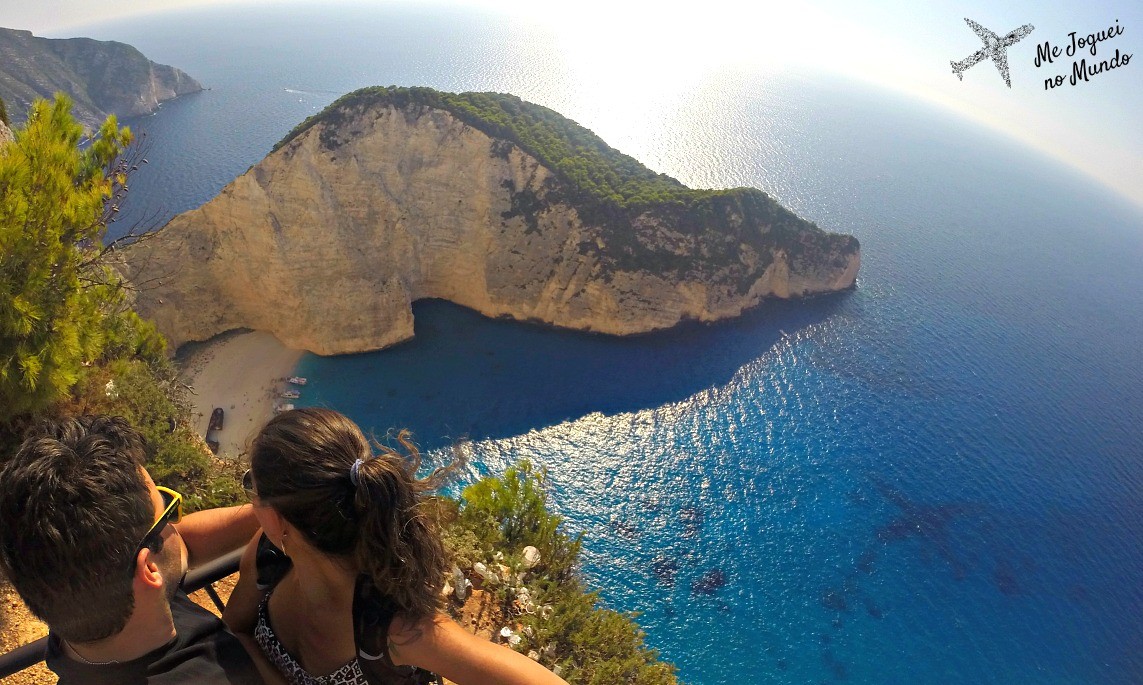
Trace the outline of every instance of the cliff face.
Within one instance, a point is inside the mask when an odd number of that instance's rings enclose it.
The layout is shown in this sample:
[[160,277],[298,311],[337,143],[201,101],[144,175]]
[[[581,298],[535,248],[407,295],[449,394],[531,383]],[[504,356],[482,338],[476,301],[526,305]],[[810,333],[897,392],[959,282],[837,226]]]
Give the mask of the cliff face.
[[153,112],[161,102],[181,95],[202,90],[202,86],[180,70],[152,62],[135,48],[122,43],[81,38],[65,39],[49,39],[33,36],[30,32],[0,28],[0,96],[7,104],[9,114],[14,125],[23,122],[31,102],[37,98],[51,99],[55,92],[62,91],[74,98],[76,118],[86,126],[96,129],[108,115],[131,116]]
[[691,225],[679,225],[675,210],[654,207],[616,215],[570,203],[575,190],[515,144],[493,138],[441,109],[412,105],[359,108],[345,112],[336,123],[319,123],[298,134],[200,208],[178,216],[156,236],[127,250],[124,269],[140,289],[136,309],[156,323],[173,347],[239,327],[270,331],[287,345],[327,355],[379,349],[413,336],[412,301],[440,297],[484,313],[609,334],[632,334],[670,327],[687,318],[710,321],[734,316],[768,296],[787,297],[846,289],[854,284],[860,261],[856,239],[812,229],[787,237],[779,249],[769,227],[758,223],[752,197],[729,197],[711,205],[720,222],[733,228],[714,237]]
[[9,128],[0,120],[0,144],[8,142],[13,140],[13,135]]

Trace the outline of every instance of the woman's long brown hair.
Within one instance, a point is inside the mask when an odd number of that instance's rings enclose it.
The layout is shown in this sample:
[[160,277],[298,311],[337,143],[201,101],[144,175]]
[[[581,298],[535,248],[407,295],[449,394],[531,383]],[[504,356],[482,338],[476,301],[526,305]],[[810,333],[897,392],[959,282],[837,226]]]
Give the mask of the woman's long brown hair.
[[[437,530],[425,513],[422,494],[439,486],[448,469],[439,469],[425,479],[416,478],[421,456],[404,431],[396,436],[403,453],[379,445],[375,448],[352,421],[338,412],[319,408],[306,408],[280,413],[266,425],[253,442],[251,453],[252,470],[259,499],[276,510],[322,552],[351,559],[361,572],[368,574],[379,591],[394,600],[408,619],[419,620],[433,616],[442,606],[441,592],[447,569],[447,558]],[[350,473],[357,459],[361,459],[355,483]]]

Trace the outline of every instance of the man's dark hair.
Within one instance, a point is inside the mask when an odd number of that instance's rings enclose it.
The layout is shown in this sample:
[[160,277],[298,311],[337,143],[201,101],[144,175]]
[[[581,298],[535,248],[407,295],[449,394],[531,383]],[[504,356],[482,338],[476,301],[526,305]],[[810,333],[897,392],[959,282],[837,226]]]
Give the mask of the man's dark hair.
[[154,522],[154,507],[148,486],[140,470],[145,460],[144,438],[121,417],[87,416],[44,423],[29,435],[16,454],[0,471],[0,567],[33,613],[46,622],[50,629],[69,642],[85,643],[113,636],[124,628],[134,609],[133,582],[134,556],[140,542]]

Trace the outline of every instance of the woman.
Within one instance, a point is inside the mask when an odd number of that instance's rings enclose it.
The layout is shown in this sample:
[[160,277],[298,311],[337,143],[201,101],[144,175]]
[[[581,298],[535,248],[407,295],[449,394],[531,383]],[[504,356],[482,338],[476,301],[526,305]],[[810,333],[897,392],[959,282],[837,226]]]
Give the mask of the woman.
[[422,493],[436,486],[437,473],[425,480],[417,480],[418,452],[402,435],[399,439],[413,460],[387,449],[376,455],[358,427],[343,415],[326,409],[309,408],[282,413],[269,422],[254,440],[251,453],[252,497],[263,534],[254,538],[242,558],[240,579],[223,616],[232,631],[249,634],[293,685],[436,683],[435,673],[457,683],[556,684],[564,681],[524,655],[471,635],[442,613],[442,586],[448,568],[442,543],[422,511]]

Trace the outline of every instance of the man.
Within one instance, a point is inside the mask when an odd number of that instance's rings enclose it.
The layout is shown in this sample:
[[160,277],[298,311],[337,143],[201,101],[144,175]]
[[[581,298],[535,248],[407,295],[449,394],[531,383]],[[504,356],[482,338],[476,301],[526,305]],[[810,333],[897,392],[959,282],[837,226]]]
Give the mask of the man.
[[188,567],[204,563],[243,545],[258,527],[249,505],[204,511],[181,517],[181,495],[156,486],[145,469],[144,439],[121,417],[88,416],[46,424],[24,442],[17,454],[0,470],[0,567],[33,613],[49,624],[47,664],[59,677],[60,685],[94,685],[127,683],[229,685],[262,684],[265,662],[257,663],[216,617],[191,602],[178,587]]

